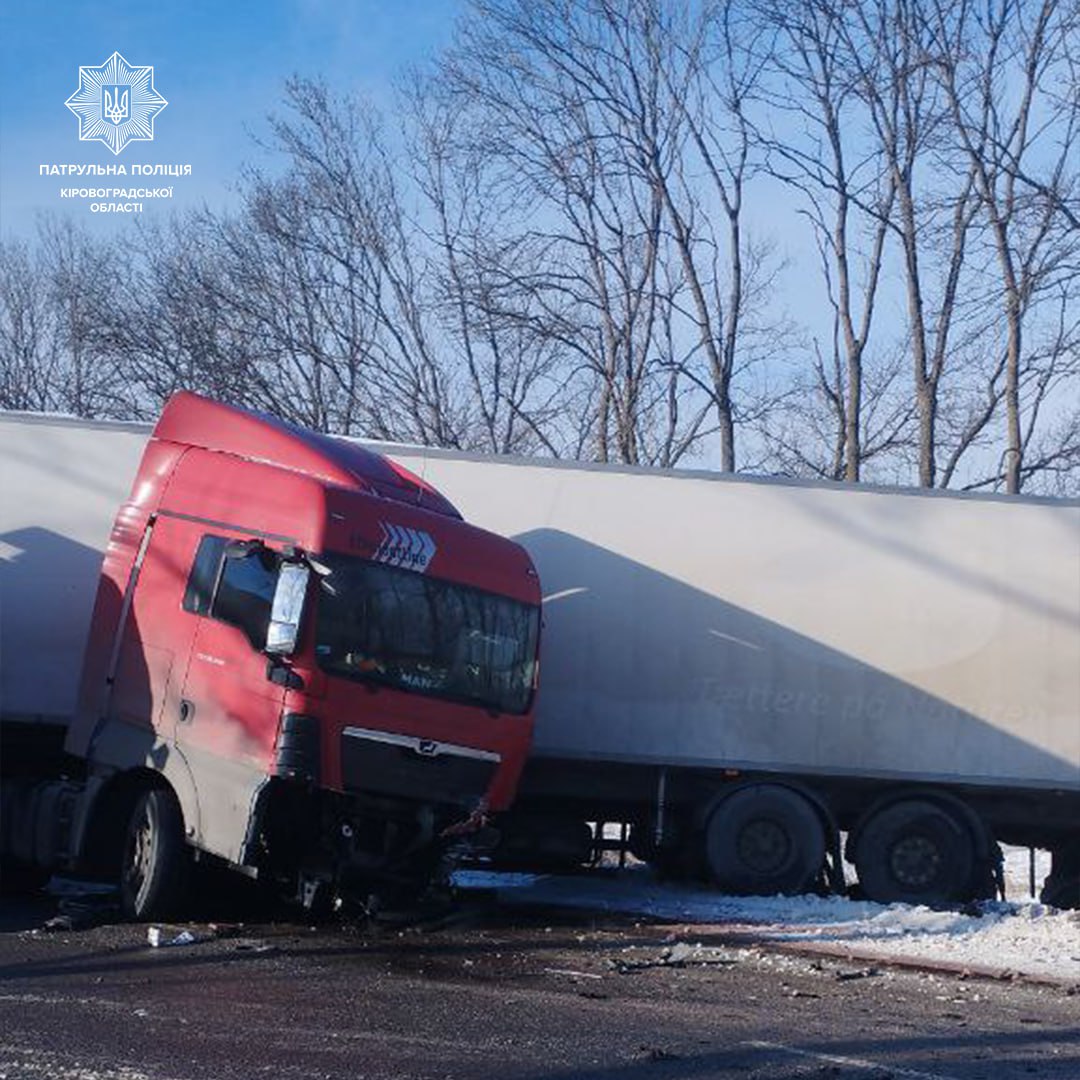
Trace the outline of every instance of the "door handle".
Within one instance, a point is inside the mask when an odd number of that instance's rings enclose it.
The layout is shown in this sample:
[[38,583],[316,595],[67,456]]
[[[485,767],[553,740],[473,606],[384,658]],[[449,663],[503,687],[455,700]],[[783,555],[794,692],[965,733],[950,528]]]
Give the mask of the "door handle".
[[195,712],[195,707],[194,703],[187,699],[181,699],[179,709],[179,719],[181,723],[189,723],[193,719]]

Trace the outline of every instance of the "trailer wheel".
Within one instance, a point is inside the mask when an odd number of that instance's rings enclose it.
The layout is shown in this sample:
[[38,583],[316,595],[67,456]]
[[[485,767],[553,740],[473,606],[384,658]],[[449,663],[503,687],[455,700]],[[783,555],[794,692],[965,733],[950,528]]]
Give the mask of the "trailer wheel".
[[810,801],[792,789],[777,785],[755,785],[740,789],[723,800],[711,813],[706,824],[704,842],[706,866],[713,881],[726,892],[744,895],[798,894],[812,889],[819,878],[825,861],[826,843],[825,830],[817,810]]
[[877,902],[946,903],[969,899],[975,867],[974,840],[966,824],[946,808],[930,801],[906,800],[889,805],[869,819],[858,835],[854,849],[854,859],[861,887],[868,898]]
[[1080,847],[1054,849],[1053,853],[1052,870],[1044,882],[1040,897],[1043,903],[1064,909],[1073,908],[1080,909]]
[[184,837],[182,813],[174,794],[166,788],[152,788],[143,792],[136,800],[125,833],[120,885],[121,909],[127,918],[140,921],[171,917],[181,904],[187,883],[188,855]]

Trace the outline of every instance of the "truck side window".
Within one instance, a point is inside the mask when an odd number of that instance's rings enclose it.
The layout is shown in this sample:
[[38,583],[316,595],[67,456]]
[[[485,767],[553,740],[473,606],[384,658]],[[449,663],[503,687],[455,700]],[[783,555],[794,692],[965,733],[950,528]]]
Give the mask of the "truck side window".
[[223,536],[204,535],[200,541],[190,573],[182,604],[183,609],[198,615],[204,616],[209,615],[226,540]]
[[253,647],[260,650],[265,647],[279,567],[276,559],[266,549],[257,549],[240,558],[225,558],[210,613],[212,617],[235,626],[245,633]]

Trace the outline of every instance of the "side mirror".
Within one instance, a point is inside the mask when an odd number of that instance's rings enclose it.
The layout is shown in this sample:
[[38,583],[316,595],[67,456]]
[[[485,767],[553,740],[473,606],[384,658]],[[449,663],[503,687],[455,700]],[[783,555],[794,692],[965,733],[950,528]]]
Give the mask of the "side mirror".
[[296,647],[309,577],[309,568],[302,563],[286,562],[281,565],[271,607],[271,613],[264,652],[273,655],[290,655]]
[[266,545],[260,539],[248,539],[246,540],[231,540],[226,543],[224,553],[225,558],[231,560],[247,558],[255,553],[267,551]]
[[278,556],[258,540],[246,541],[233,541],[226,544],[218,581],[209,612],[213,618],[238,628],[246,637],[253,648],[260,651],[264,646],[271,609],[271,603],[278,572]]

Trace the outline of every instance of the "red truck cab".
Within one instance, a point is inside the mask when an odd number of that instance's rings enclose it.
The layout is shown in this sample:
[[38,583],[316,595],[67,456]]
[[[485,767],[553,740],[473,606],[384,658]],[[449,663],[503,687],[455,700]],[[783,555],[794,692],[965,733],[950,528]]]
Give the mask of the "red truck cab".
[[[536,570],[520,545],[466,524],[452,504],[413,474],[360,446],[184,392],[170,399],[147,445],[128,503],[121,507],[106,551],[83,669],[78,709],[65,748],[87,762],[89,808],[77,827],[77,844],[121,859],[123,906],[136,917],[157,916],[176,901],[190,847],[244,870],[289,882],[305,900],[383,879],[399,882],[423,878],[448,842],[510,804],[530,744],[537,673],[540,591]],[[109,848],[119,833],[123,852]]]

